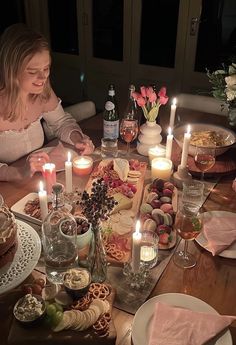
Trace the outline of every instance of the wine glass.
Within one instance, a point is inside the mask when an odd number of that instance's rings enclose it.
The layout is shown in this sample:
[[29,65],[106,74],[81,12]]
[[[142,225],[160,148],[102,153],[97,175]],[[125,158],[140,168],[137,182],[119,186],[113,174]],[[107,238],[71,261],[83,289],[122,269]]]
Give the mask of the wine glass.
[[127,143],[126,154],[128,157],[130,153],[130,143],[136,139],[138,132],[138,124],[137,120],[132,120],[124,118],[125,119],[122,119],[120,126],[120,135],[123,140]]
[[200,147],[196,147],[195,155],[194,157],[194,161],[196,166],[201,172],[201,181],[205,180],[204,179],[204,173],[214,166],[215,162],[215,147],[209,148]]
[[175,252],[174,257],[174,261],[176,265],[182,268],[193,268],[196,264],[196,258],[192,254],[188,252],[188,242],[195,239],[200,233],[202,228],[202,224],[200,214],[193,212],[191,208],[188,207],[188,205],[183,205],[181,209],[177,212],[175,220],[175,228],[177,232],[184,241],[184,249]]

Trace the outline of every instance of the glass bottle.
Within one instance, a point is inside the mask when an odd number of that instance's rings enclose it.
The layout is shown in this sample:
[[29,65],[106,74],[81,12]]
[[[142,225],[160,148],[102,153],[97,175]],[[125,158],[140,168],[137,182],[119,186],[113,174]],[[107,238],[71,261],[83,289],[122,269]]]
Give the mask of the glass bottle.
[[70,214],[64,203],[63,186],[58,183],[52,186],[52,204],[53,208],[52,210],[45,219],[42,225],[42,242],[44,254],[45,269],[47,278],[51,283],[60,284],[63,282],[63,274],[70,268],[76,266],[77,256],[77,227],[75,218]]
[[105,104],[105,107],[103,115],[103,134],[104,138],[117,139],[119,136],[119,115],[116,98],[115,93],[115,89],[113,84],[110,84],[109,87],[108,93],[108,97]]

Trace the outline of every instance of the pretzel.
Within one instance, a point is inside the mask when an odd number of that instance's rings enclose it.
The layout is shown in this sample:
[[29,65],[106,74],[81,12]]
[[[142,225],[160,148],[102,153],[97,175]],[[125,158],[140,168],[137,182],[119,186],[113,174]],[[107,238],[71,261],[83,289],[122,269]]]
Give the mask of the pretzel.
[[[110,293],[110,289],[104,284],[94,283],[93,282],[90,286],[91,290],[90,288],[89,290],[91,294],[93,300],[94,299],[98,298],[104,300],[105,300]],[[92,287],[91,286],[93,284],[95,284]]]
[[85,296],[78,300],[79,301],[73,302],[75,303],[71,305],[71,308],[74,309],[78,310],[83,311],[87,309],[88,309],[89,306],[92,300],[92,299],[89,293],[88,292]]
[[102,318],[99,318],[93,326],[94,331],[95,330],[97,334],[106,333],[109,327],[109,323],[105,318],[101,317]]

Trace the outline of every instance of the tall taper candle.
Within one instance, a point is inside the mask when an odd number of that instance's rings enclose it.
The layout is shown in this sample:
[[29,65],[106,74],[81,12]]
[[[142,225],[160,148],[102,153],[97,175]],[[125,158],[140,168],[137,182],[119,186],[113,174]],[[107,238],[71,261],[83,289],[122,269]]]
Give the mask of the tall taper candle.
[[181,168],[185,168],[187,164],[187,161],[189,148],[191,136],[190,129],[190,124],[189,126],[188,124],[187,131],[184,135],[183,147],[182,149],[181,164]]
[[71,153],[69,150],[68,154],[68,158],[66,162],[65,163],[65,175],[66,187],[66,191],[67,193],[71,193],[72,191],[72,166],[71,157]]
[[172,129],[174,126],[175,119],[176,107],[177,100],[175,97],[172,102],[171,108],[170,119],[169,125]]
[[168,132],[166,144],[166,157],[167,159],[171,159],[172,149],[173,139],[173,135],[171,131],[171,127],[169,127],[168,130]]
[[48,203],[47,194],[46,190],[43,189],[43,185],[42,181],[40,181],[39,186],[39,190],[38,194],[40,206],[41,216],[42,221],[44,220],[48,213]]
[[141,236],[142,236],[140,232],[140,221],[138,220],[136,224],[136,229],[132,236],[132,269],[134,273],[137,273],[139,271],[140,265],[140,259],[141,241]]

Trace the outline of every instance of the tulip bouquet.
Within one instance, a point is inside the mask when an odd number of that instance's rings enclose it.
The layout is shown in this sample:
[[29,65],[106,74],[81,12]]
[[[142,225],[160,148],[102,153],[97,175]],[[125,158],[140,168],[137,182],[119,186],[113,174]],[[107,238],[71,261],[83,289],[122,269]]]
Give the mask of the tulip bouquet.
[[158,115],[160,106],[166,104],[168,100],[168,96],[166,94],[166,88],[164,87],[161,88],[157,94],[152,87],[148,87],[142,86],[140,89],[141,93],[135,92],[132,93],[133,98],[136,100],[138,105],[142,108],[144,115],[147,120],[147,121],[154,122],[156,119]]

